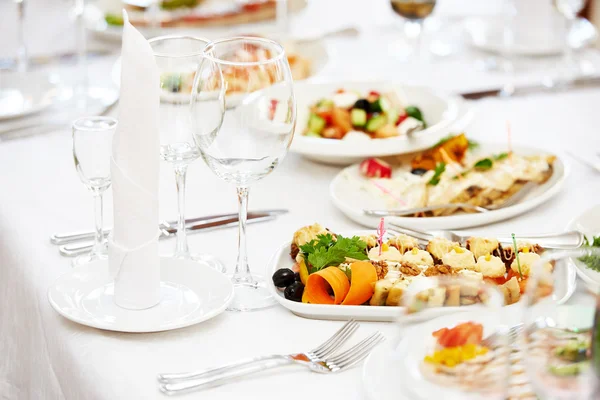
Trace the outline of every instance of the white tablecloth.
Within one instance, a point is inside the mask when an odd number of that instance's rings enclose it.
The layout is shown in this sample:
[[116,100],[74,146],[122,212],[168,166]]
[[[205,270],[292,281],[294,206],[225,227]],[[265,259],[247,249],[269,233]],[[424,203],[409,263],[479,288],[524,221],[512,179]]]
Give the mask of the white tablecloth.
[[[60,256],[48,239],[51,233],[87,229],[93,225],[91,196],[79,181],[72,162],[70,133],[66,129],[49,134],[0,143],[0,340],[0,399],[162,399],[154,377],[159,372],[192,370],[251,356],[310,349],[338,328],[341,323],[303,319],[278,306],[256,313],[225,313],[212,320],[190,328],[155,334],[120,334],[83,327],[66,320],[51,309],[45,293],[55,279],[70,269],[70,260]],[[600,148],[597,105],[600,101],[600,89],[477,102],[477,114],[467,133],[476,140],[505,141],[505,120],[511,120],[514,143],[535,145],[559,153],[570,147],[584,146]],[[254,271],[262,272],[275,249],[301,226],[317,221],[337,231],[359,228],[334,208],[328,197],[328,184],[340,169],[313,163],[291,153],[274,173],[251,189],[250,209],[287,208],[291,212],[270,223],[249,226],[249,260]],[[417,84],[425,84],[453,91],[493,85],[505,79],[504,75],[478,71],[463,56],[436,61],[428,66],[401,63],[388,54],[387,45],[395,36],[377,36],[367,32],[357,40],[340,39],[328,42],[331,60],[320,78],[391,79]],[[312,374],[294,367],[266,372],[243,381],[182,398],[293,400],[312,398],[361,400],[361,368],[331,376]],[[523,216],[474,231],[490,234],[507,232],[538,233],[562,230],[572,218],[598,202],[600,175],[566,155],[563,160],[571,166],[571,173],[563,191],[550,201]],[[236,210],[235,189],[222,182],[199,161],[190,167],[187,202],[188,216],[205,215]],[[232,229],[190,236],[192,251],[212,251],[232,268],[235,260],[236,232]],[[168,165],[164,165],[161,174],[161,218],[174,218],[176,211],[174,176]],[[362,323],[356,338],[379,329],[392,341],[398,333],[396,326],[386,323]],[[59,37],[40,34],[42,26],[36,29],[38,51],[67,38],[67,30],[55,25]],[[97,62],[92,69],[101,81],[109,82],[108,73],[115,56]],[[521,72],[519,80],[538,79],[544,71]],[[112,217],[110,192],[106,197],[107,221]],[[0,44],[0,55],[10,55],[10,45]],[[174,241],[162,242],[164,252],[172,251]],[[0,14],[4,16],[10,5],[0,5]],[[307,12],[315,12],[315,1]],[[38,4],[57,4],[38,0]]]

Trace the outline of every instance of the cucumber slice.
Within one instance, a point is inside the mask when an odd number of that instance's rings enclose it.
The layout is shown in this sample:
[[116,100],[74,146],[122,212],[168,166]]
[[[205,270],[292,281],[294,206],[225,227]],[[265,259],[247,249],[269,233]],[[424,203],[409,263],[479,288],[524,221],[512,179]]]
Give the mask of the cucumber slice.
[[387,112],[391,107],[389,103],[385,98],[381,97],[380,96],[377,100],[371,103],[370,110],[373,113],[379,112],[379,113],[383,112]]
[[383,126],[387,123],[387,119],[386,115],[382,114],[375,116],[370,119],[369,120],[366,125],[366,130],[369,132],[374,132]]
[[316,137],[321,138],[321,135],[318,133],[312,132],[310,131],[305,133],[305,136],[310,137]]
[[313,132],[317,134],[320,134],[325,127],[326,123],[326,121],[322,118],[316,114],[312,113],[311,113],[309,117],[308,126],[308,131]]
[[353,126],[358,127],[364,127],[367,122],[367,114],[365,110],[356,108],[353,108],[351,112],[351,122]]
[[328,99],[322,99],[324,100],[320,100],[317,104],[317,107],[322,108],[330,108],[334,106],[334,104],[332,100]]

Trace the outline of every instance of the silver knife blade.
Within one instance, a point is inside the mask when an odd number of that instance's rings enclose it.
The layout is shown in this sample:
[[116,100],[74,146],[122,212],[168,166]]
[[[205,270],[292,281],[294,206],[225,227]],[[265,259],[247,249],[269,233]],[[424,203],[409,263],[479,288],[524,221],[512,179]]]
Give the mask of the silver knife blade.
[[[600,76],[593,76],[589,77],[583,77],[577,78],[567,85],[563,90],[580,89],[592,86],[596,86],[600,85]],[[461,93],[460,96],[469,100],[476,100],[484,98],[501,96],[503,93],[503,88],[492,88],[494,89]],[[552,91],[553,89],[543,84],[538,84],[534,85],[517,86],[511,94],[511,96],[525,95],[529,94],[547,92]]]
[[[202,223],[191,226],[186,228],[186,232],[189,234],[201,231],[204,232],[208,232],[219,229],[234,227],[238,226],[238,219],[235,217],[228,220],[224,220],[220,222]],[[62,256],[73,257],[90,251],[93,247],[93,243],[89,242],[70,244],[59,246],[59,251]],[[264,215],[262,216],[248,219],[247,223],[250,224],[269,221],[276,219],[278,215]],[[175,236],[177,231],[176,228],[171,227],[167,229],[161,229],[160,239]]]
[[[59,245],[85,240],[90,240],[94,238],[95,233],[92,231],[85,231],[81,232],[75,232],[60,234],[54,234],[49,237],[52,244]],[[186,219],[186,225],[194,224],[198,222],[204,222],[205,224],[216,223],[229,220],[233,218],[237,221],[238,213],[229,213],[210,216],[198,217]],[[289,211],[285,209],[274,209],[270,210],[266,210],[252,211],[248,213],[248,220],[265,216],[276,216],[284,214]],[[163,221],[159,227],[162,229],[174,228],[176,233],[177,220]],[[109,228],[103,231],[106,238],[111,231]]]

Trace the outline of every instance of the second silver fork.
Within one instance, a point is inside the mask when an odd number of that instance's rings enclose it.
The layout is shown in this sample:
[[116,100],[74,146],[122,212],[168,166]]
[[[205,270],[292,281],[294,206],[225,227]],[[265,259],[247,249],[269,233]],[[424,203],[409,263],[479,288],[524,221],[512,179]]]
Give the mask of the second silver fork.
[[287,355],[274,355],[262,356],[244,360],[229,364],[224,366],[211,369],[190,372],[178,373],[166,373],[158,374],[157,378],[160,383],[170,383],[190,380],[205,379],[214,376],[230,372],[241,368],[245,369],[257,364],[261,365],[271,361],[275,361],[275,366],[283,361],[283,364],[293,360],[301,360],[311,362],[318,362],[332,354],[349,339],[360,325],[354,320],[350,320],[331,337],[319,346],[314,349],[307,352]]

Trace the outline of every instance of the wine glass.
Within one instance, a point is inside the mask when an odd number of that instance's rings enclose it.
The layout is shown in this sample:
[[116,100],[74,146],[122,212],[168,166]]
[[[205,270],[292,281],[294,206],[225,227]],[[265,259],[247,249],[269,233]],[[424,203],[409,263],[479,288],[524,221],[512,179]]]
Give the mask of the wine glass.
[[[395,282],[388,292],[388,296],[400,296],[404,310],[398,321],[402,339],[397,348],[396,361],[402,364],[405,386],[410,398],[426,400],[440,398],[451,400],[504,400],[508,389],[509,369],[509,337],[507,333],[508,319],[501,314],[505,299],[498,287],[485,282],[480,274],[474,272],[468,276],[442,275],[427,278],[423,277],[414,278],[407,287],[404,277]],[[418,325],[410,323],[425,322]]]
[[112,141],[117,125],[117,119],[106,117],[95,116],[81,118],[73,122],[72,126],[73,146],[73,156],[76,169],[81,180],[87,189],[92,192],[94,199],[95,225],[95,234],[94,245],[90,253],[79,256],[73,262],[74,266],[82,265],[93,261],[107,259],[106,243],[103,231],[103,193],[111,186],[110,167],[110,162],[112,151]]
[[251,273],[247,262],[246,235],[247,204],[250,185],[272,173],[285,156],[291,143],[296,119],[296,108],[290,68],[283,47],[276,42],[266,39],[250,37],[237,37],[214,41],[207,45],[194,82],[191,111],[196,143],[205,162],[214,173],[222,179],[236,185],[239,208],[238,258],[232,280],[235,287],[235,296],[230,310],[242,311],[259,309],[272,305],[274,301],[266,287],[263,277]]
[[425,19],[432,13],[436,4],[436,0],[390,0],[390,4],[393,11],[397,14],[406,19],[404,23],[404,33],[407,39],[409,40],[411,49],[407,55],[412,54],[419,58],[423,55],[422,42],[422,33]]
[[525,353],[525,369],[534,388],[540,398],[551,400],[584,400],[599,399],[598,382],[600,375],[600,298],[597,287],[579,291],[566,303],[561,302],[555,294],[563,280],[559,278],[561,271],[571,271],[575,262],[582,271],[591,268],[587,265],[600,259],[600,249],[584,247],[576,250],[557,252],[544,255],[534,264],[533,272],[530,276],[524,301],[522,346]]
[[201,59],[202,51],[208,42],[204,39],[188,36],[163,36],[149,40],[154,53],[156,64],[160,72],[160,99],[159,116],[160,156],[162,160],[172,164],[175,174],[178,203],[178,223],[174,258],[190,259],[220,271],[224,272],[224,267],[221,262],[211,255],[190,253],[186,233],[185,210],[185,191],[187,170],[189,165],[200,157],[200,153],[195,145],[189,115],[189,107],[192,83],[197,66]]
[[554,0],[555,7],[558,11],[565,19],[565,30],[564,53],[564,64],[566,73],[563,84],[574,80],[579,70],[579,64],[575,58],[574,52],[569,40],[569,35],[572,31],[578,15],[583,9],[586,3],[586,0]]

